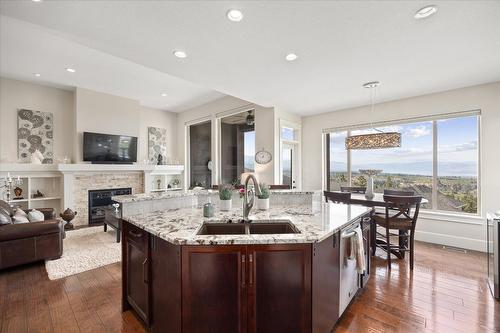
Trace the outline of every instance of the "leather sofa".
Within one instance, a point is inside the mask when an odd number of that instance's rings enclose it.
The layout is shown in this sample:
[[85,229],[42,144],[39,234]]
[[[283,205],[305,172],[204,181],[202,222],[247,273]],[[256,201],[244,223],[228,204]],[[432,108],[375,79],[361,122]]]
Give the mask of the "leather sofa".
[[[0,269],[11,267],[41,260],[54,259],[61,257],[63,250],[63,245],[64,231],[63,222],[55,218],[55,214],[54,209],[48,208],[43,209],[37,209],[44,214],[45,220],[41,222],[32,222],[28,223],[0,225]],[[6,202],[0,200],[0,209],[8,210],[9,206]],[[13,213],[12,208],[8,213],[12,216]]]

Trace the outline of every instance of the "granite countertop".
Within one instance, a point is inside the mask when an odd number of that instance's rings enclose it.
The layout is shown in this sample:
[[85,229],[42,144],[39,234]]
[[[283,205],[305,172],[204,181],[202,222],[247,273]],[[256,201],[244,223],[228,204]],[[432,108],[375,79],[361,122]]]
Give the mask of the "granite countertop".
[[313,213],[310,207],[288,207],[272,208],[267,211],[261,211],[254,209],[249,217],[254,220],[265,219],[271,220],[282,219],[289,219],[301,233],[294,234],[208,235],[196,235],[203,222],[212,222],[232,220],[236,221],[242,217],[241,209],[234,209],[228,213],[216,210],[214,218],[203,218],[202,209],[190,208],[174,209],[143,214],[124,216],[123,219],[173,244],[182,245],[248,244],[274,244],[297,243],[313,243],[322,241],[338,231],[360,216],[372,210],[364,206],[327,203],[321,203],[321,207],[317,213]]
[[[157,200],[172,198],[176,198],[189,196],[215,194],[219,192],[216,190],[200,190],[196,191],[190,190],[177,190],[175,191],[155,192],[131,195],[127,195],[113,196],[111,200],[121,203],[138,202],[142,201]],[[286,195],[306,194],[310,194],[321,193],[321,191],[284,190],[270,190],[271,194]]]

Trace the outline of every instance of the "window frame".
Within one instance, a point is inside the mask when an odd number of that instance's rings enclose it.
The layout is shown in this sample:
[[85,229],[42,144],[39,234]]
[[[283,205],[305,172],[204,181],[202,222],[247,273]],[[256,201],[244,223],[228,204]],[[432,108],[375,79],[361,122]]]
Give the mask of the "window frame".
[[[302,189],[301,176],[302,169],[301,150],[301,135],[302,127],[300,123],[290,121],[280,118],[278,122],[279,150],[278,173],[278,184],[283,184],[283,153],[284,145],[290,145],[295,146],[296,155],[295,158],[295,166],[292,171],[292,189],[293,187],[293,181],[295,181],[295,189]],[[282,136],[282,132],[283,128],[293,129],[294,133],[294,140],[284,139]]]
[[[421,209],[425,213],[435,213],[441,215],[465,216],[474,218],[482,216],[481,177],[481,110],[471,110],[471,111],[448,113],[440,115],[409,118],[373,123],[373,127],[381,127],[395,125],[406,125],[421,122],[432,122],[432,156],[432,207],[427,209]],[[438,168],[439,162],[438,147],[439,143],[438,128],[438,121],[440,120],[470,117],[474,115],[477,119],[477,209],[477,213],[457,212],[438,209]],[[347,132],[348,137],[353,130],[361,130],[371,128],[372,124],[362,124],[360,125],[346,126],[334,128],[328,128],[323,130],[324,154],[324,164],[325,168],[324,173],[323,189],[329,191],[330,189],[330,134],[337,132]],[[352,163],[351,150],[347,150],[347,170],[349,185],[350,187],[352,183]]]

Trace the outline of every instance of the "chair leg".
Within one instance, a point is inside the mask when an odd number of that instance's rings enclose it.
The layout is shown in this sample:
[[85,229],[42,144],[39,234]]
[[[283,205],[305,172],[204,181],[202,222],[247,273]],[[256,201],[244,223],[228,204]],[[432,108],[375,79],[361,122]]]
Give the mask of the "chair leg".
[[410,237],[410,269],[413,270],[414,266],[414,232],[411,232]]
[[374,256],[376,251],[376,242],[377,224],[375,223],[374,222],[371,226],[370,230],[371,244],[371,255]]
[[[407,235],[407,231],[403,230],[399,230],[399,236],[400,234],[399,241],[399,245],[400,249],[404,249],[408,247]],[[404,250],[400,250],[399,252],[402,259],[406,258],[405,257],[405,252]]]
[[390,238],[390,232],[389,228],[386,228],[386,243],[387,257],[388,267],[391,268],[391,256]]

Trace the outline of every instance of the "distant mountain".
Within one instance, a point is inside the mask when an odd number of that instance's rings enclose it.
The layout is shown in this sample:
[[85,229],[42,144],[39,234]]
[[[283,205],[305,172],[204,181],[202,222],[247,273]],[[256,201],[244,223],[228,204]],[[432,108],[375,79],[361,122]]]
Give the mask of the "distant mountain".
[[[407,162],[399,162],[397,163],[385,163],[363,164],[353,164],[352,169],[355,173],[360,169],[381,169],[385,173],[402,174],[425,175],[432,176],[432,163],[428,162],[417,162],[413,163]],[[477,164],[473,162],[442,162],[438,164],[438,176],[461,176],[468,177],[477,175]],[[345,172],[348,166],[344,163],[332,163],[333,171],[338,172]]]

